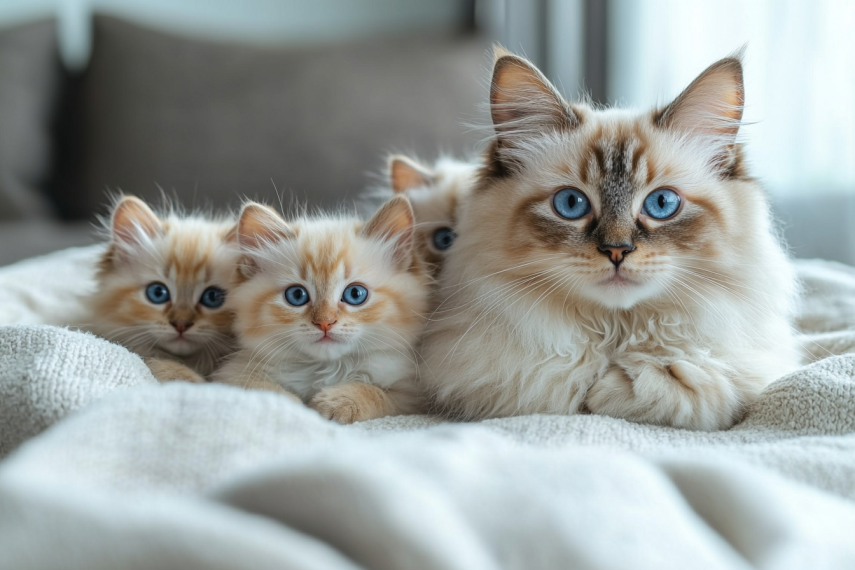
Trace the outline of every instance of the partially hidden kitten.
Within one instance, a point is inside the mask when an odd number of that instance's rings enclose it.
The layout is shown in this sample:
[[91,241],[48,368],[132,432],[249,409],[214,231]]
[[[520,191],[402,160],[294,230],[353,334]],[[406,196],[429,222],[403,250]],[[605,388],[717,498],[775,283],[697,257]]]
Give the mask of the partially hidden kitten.
[[115,204],[109,220],[110,242],[100,262],[96,277],[97,289],[87,300],[90,322],[82,327],[100,336],[123,345],[143,357],[158,380],[204,381],[202,376],[212,373],[220,358],[232,351],[231,315],[224,305],[240,254],[236,242],[236,224],[229,218],[213,219],[200,215],[181,215],[174,210],[160,217],[138,198],[126,195]]
[[238,225],[239,242],[245,257],[241,265],[241,280],[228,302],[235,315],[235,329],[241,349],[213,375],[214,381],[255,389],[294,394],[324,417],[345,423],[418,411],[421,400],[416,382],[417,362],[414,350],[424,327],[430,279],[413,251],[414,218],[408,200],[396,196],[382,206],[366,224],[354,218],[323,216],[284,221],[274,210],[251,202],[243,208]]
[[391,190],[396,194],[404,194],[411,202],[416,220],[415,243],[418,255],[428,264],[433,274],[438,275],[445,255],[452,246],[456,237],[455,226],[459,208],[464,201],[476,179],[479,163],[466,162],[447,157],[440,158],[433,165],[425,165],[404,155],[392,155],[388,162],[388,179]]
[[740,56],[716,61],[670,104],[647,112],[594,108],[583,103],[568,104],[532,64],[499,48],[496,52],[490,95],[494,133],[485,166],[458,223],[460,237],[448,255],[441,281],[445,295],[442,315],[429,323],[422,349],[421,379],[442,410],[469,419],[536,413],[573,414],[585,410],[635,421],[704,430],[730,427],[766,385],[797,367],[799,358],[790,322],[796,288],[793,271],[775,233],[766,197],[760,184],[747,173],[742,146],[736,142],[744,96]]

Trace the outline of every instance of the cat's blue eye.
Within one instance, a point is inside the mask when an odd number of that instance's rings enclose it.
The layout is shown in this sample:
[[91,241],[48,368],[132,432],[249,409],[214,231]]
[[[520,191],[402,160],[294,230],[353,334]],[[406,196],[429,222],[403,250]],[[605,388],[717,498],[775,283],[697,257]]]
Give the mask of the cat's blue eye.
[[681,203],[681,198],[675,191],[667,188],[661,188],[654,191],[645,198],[642,209],[642,213],[654,219],[665,219],[669,218],[675,214],[679,208]]
[[585,217],[591,210],[591,205],[584,193],[577,189],[573,188],[565,188],[555,193],[553,197],[553,207],[558,215],[566,219],[573,220],[579,219]]
[[288,303],[294,306],[302,306],[308,303],[310,299],[309,293],[305,287],[297,285],[295,285],[286,289],[284,295],[285,298]]
[[219,308],[224,304],[226,296],[226,292],[222,289],[218,287],[209,287],[201,294],[200,303],[204,306],[210,308]]
[[441,251],[448,250],[454,242],[456,236],[452,229],[447,227],[443,227],[436,230],[433,235],[433,244],[435,248]]
[[155,304],[162,304],[168,302],[170,299],[170,294],[168,288],[162,283],[156,282],[149,284],[146,288],[146,296],[149,301]]
[[356,306],[362,304],[366,301],[368,294],[366,287],[356,284],[350,284],[345,290],[343,294],[342,301],[348,304]]

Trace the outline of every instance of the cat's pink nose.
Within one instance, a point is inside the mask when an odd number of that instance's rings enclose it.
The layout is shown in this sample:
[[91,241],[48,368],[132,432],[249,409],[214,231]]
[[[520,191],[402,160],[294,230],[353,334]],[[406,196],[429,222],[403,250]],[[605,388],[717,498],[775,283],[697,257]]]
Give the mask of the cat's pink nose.
[[176,330],[180,334],[182,334],[193,325],[192,321],[181,320],[177,320],[170,323]]
[[630,244],[612,245],[607,245],[606,244],[598,246],[599,251],[608,256],[611,261],[617,268],[626,256],[636,248]]
[[319,321],[312,321],[316,326],[325,333],[329,331],[337,321],[335,320],[321,320]]

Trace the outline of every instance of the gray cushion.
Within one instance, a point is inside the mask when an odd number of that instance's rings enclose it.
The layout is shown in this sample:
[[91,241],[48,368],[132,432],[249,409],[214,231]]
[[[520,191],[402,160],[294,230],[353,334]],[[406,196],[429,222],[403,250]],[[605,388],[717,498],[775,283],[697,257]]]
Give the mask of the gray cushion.
[[483,77],[487,44],[479,38],[453,36],[386,40],[300,49],[221,44],[174,36],[142,28],[111,18],[98,16],[94,23],[94,49],[84,85],[85,148],[79,190],[85,194],[85,210],[103,202],[105,189],[117,189],[155,200],[160,198],[159,186],[188,205],[236,205],[242,195],[276,201],[276,185],[286,206],[294,199],[326,207],[355,196],[371,181],[369,173],[380,169],[384,152],[392,150],[413,151],[432,158],[437,152],[469,150],[480,136],[461,124],[474,119],[486,94]]
[[45,217],[51,212],[42,187],[49,175],[51,143],[51,123],[55,98],[61,72],[56,46],[56,25],[54,21],[43,21],[0,31],[0,220],[10,220]]

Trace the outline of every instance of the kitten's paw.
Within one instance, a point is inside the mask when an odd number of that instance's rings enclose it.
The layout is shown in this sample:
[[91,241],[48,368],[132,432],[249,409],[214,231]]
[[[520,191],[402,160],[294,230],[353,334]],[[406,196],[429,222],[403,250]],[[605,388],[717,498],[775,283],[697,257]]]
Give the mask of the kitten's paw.
[[656,361],[651,357],[629,356],[612,366],[604,376],[592,386],[588,393],[586,403],[591,412],[642,422],[699,430],[725,429],[732,426],[741,415],[747,395],[739,393],[732,379],[712,364],[704,366],[685,360],[679,360],[666,365]]
[[193,383],[205,383],[206,379],[190,368],[183,364],[172,360],[156,358],[144,358],[144,361],[156,379],[161,382],[176,381],[181,381]]
[[308,406],[317,411],[322,417],[343,424],[348,424],[387,416],[394,413],[394,404],[383,390],[375,386],[362,383],[346,383],[322,389],[312,399]]

